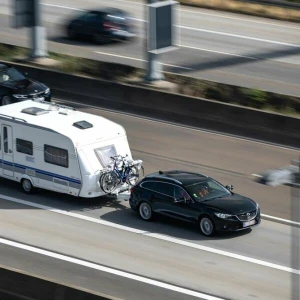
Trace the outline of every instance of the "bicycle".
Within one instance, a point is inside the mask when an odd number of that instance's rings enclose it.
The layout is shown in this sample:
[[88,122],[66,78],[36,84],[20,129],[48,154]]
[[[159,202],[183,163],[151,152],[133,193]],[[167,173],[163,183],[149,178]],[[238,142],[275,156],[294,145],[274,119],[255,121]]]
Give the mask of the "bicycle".
[[102,171],[102,175],[100,177],[100,186],[102,190],[106,193],[111,193],[121,184],[128,184],[128,189],[132,186],[136,184],[139,179],[140,175],[140,170],[142,170],[144,177],[144,169],[142,165],[142,160],[133,160],[129,159],[125,156],[118,155],[110,158],[114,161],[113,166],[108,166]]

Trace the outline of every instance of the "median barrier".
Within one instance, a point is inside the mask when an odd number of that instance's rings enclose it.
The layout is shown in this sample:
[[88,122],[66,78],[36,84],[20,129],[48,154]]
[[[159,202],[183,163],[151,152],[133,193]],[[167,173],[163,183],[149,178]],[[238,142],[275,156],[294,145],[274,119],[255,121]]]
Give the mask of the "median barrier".
[[11,300],[27,299],[34,300],[107,300],[113,300],[114,298],[104,295],[97,294],[90,291],[81,290],[76,287],[67,286],[44,278],[39,278],[19,271],[11,270],[4,268],[0,268],[0,299]]
[[93,105],[98,107],[136,114],[147,117],[204,129],[222,132],[228,134],[236,135],[245,137],[300,148],[300,119],[279,114],[266,112],[231,104],[223,103],[211,100],[203,99],[165,92],[144,87],[78,76],[19,64],[15,64],[18,69],[29,73],[29,76],[45,83],[52,89],[53,97],[74,101],[79,105]]

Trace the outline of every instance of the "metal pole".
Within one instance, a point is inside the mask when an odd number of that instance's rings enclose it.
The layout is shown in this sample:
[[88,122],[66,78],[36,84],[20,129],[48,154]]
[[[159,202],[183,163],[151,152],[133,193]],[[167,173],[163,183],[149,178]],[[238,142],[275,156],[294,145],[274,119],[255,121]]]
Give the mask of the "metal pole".
[[[158,58],[158,54],[152,53],[148,51],[147,42],[148,33],[147,32],[147,25],[146,28],[146,33],[145,37],[146,43],[145,42],[146,47],[147,59],[147,70],[145,80],[149,82],[157,81],[159,80],[163,80],[164,76],[162,68],[162,64],[159,62]],[[146,0],[147,4],[151,4],[160,1],[154,0]],[[148,8],[146,5],[146,18],[145,18],[149,23],[148,16]],[[148,24],[148,28],[149,26],[151,24]]]
[[33,58],[47,57],[46,42],[46,31],[44,27],[42,27],[41,20],[41,9],[40,0],[33,0],[33,25],[31,29],[32,31],[32,52],[30,56]]
[[[299,172],[295,174],[294,173],[294,177],[293,184],[291,188],[292,204],[291,202],[292,220],[295,222],[300,223],[300,159],[298,163],[299,165]],[[291,229],[292,238],[291,236],[291,265],[293,269],[300,270],[300,232],[299,228],[293,226]],[[300,299],[300,279],[299,275],[292,273],[291,284],[291,299]]]

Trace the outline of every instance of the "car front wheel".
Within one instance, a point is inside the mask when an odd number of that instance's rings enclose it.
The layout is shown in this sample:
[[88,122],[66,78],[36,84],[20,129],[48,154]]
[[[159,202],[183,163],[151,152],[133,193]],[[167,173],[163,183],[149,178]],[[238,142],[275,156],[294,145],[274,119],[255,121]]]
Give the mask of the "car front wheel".
[[207,216],[203,216],[199,221],[199,225],[201,233],[204,235],[209,237],[214,235],[215,231],[215,226],[211,218]]
[[153,213],[151,206],[146,202],[142,202],[139,207],[139,212],[140,216],[143,220],[148,221],[152,219]]
[[12,102],[11,98],[9,96],[5,96],[3,97],[1,102],[2,106],[11,104]]

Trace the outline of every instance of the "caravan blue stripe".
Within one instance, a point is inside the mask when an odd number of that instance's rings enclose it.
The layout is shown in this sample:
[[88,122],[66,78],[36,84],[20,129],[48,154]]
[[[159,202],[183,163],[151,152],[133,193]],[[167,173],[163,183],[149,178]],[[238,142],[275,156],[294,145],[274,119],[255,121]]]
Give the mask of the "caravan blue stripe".
[[35,171],[38,173],[54,177],[72,182],[74,183],[81,184],[81,182],[82,181],[71,178],[63,176],[58,174],[52,173],[39,169],[38,169],[31,167],[15,163],[9,162],[10,161],[5,161],[0,159],[0,163],[2,163],[6,165],[15,166],[24,169],[30,169]]

